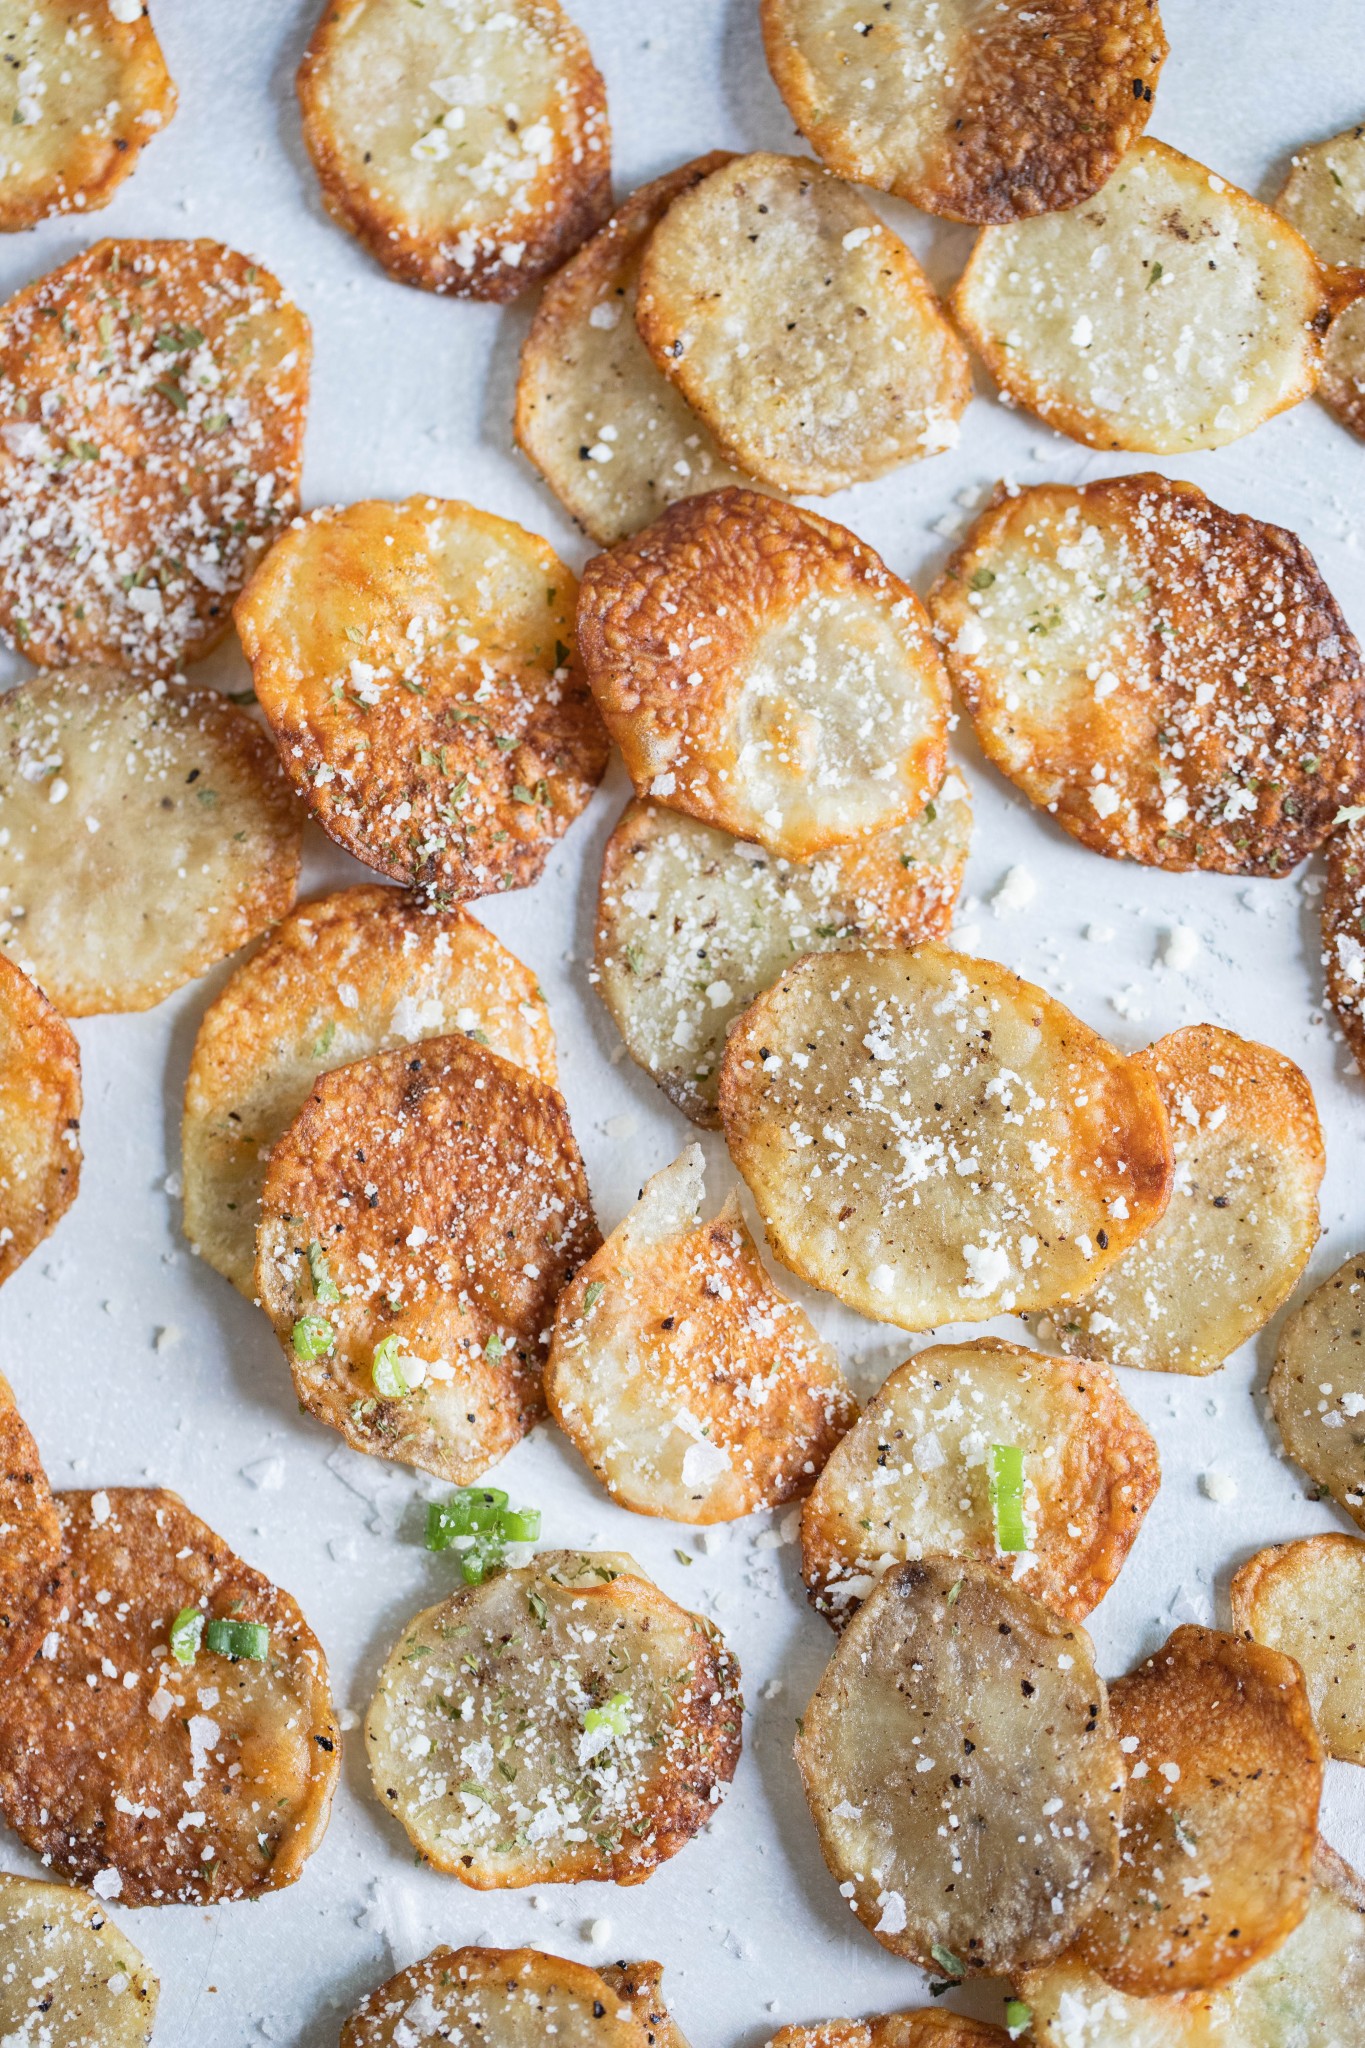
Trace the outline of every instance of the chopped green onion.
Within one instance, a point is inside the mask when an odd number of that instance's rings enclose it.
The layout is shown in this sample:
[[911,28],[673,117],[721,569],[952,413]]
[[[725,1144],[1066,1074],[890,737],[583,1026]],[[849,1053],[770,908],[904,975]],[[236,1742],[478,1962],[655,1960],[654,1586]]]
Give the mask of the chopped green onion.
[[539,1539],[541,1531],[541,1511],[537,1509],[507,1510],[500,1516],[498,1532],[505,1542],[533,1542]]
[[172,1655],[179,1664],[187,1666],[193,1664],[199,1648],[203,1632],[204,1616],[199,1608],[191,1606],[179,1611],[171,1624],[169,1641]]
[[505,1548],[501,1538],[495,1531],[464,1538],[460,1556],[461,1574],[466,1584],[477,1585],[482,1583],[489,1572],[500,1568],[505,1561]]
[[1028,1541],[1024,1518],[1023,1493],[1023,1453],[1021,1447],[996,1443],[991,1445],[990,1499],[995,1521],[996,1547],[1001,1553],[1019,1553],[1028,1550]]
[[589,1708],[583,1716],[583,1730],[590,1735],[605,1728],[614,1738],[623,1738],[629,1731],[629,1716],[631,1705],[631,1695],[627,1692],[617,1692],[601,1707]]
[[426,1546],[430,1551],[458,1550],[465,1583],[480,1584],[488,1572],[505,1563],[505,1549],[508,1542],[531,1542],[540,1538],[541,1514],[537,1509],[509,1509],[507,1493],[498,1488],[468,1488],[458,1490],[443,1501],[427,1505]]
[[307,1255],[315,1300],[322,1304],[329,1305],[338,1303],[341,1299],[340,1291],[331,1275],[327,1259],[320,1242],[313,1241],[308,1246]]
[[965,1975],[964,1965],[956,1956],[943,1945],[935,1943],[930,1948],[931,1958],[947,1976],[955,1980],[962,1980]]
[[1016,2040],[1030,2028],[1032,2017],[1032,2011],[1030,2006],[1022,2000],[1012,1998],[1006,2001],[1005,2010],[1005,2028],[1011,2040]]
[[216,1619],[209,1621],[205,1634],[205,1644],[209,1650],[233,1659],[262,1660],[268,1655],[270,1634],[268,1627],[263,1624],[230,1620]]
[[335,1332],[331,1323],[325,1317],[310,1315],[299,1318],[294,1324],[292,1332],[292,1347],[296,1357],[306,1362],[312,1362],[328,1354],[335,1346]]
[[381,1340],[374,1352],[372,1362],[372,1378],[376,1391],[385,1398],[403,1398],[411,1392],[411,1386],[404,1372],[401,1354],[401,1339],[395,1334],[391,1334]]

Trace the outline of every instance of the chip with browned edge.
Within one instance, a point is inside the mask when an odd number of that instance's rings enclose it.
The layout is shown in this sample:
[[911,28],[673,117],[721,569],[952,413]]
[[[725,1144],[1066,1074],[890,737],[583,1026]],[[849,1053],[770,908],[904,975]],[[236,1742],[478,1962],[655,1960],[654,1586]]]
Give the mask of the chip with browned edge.
[[101,1901],[78,1889],[0,1873],[0,2039],[10,2048],[150,2048],[160,1983],[136,1948],[111,1921]]
[[1289,1454],[1360,1527],[1365,1528],[1365,1255],[1351,1257],[1303,1301],[1285,1322],[1266,1393]]
[[1326,851],[1327,883],[1322,902],[1322,931],[1327,991],[1339,1023],[1359,1067],[1365,1073],[1365,821],[1365,807],[1350,806],[1348,817],[1328,839]]
[[[1365,268],[1365,126],[1358,125],[1324,141],[1304,147],[1294,155],[1290,172],[1276,202],[1276,210],[1301,232],[1323,264]],[[1365,307],[1355,305],[1342,313],[1329,332],[1317,395],[1348,430],[1365,438]]]
[[69,1575],[62,1564],[63,1542],[57,1510],[32,1436],[20,1415],[10,1385],[0,1373],[0,1684],[19,1677],[31,1662],[68,1591]]
[[1234,1622],[1256,1640],[1292,1658],[1302,1670],[1318,1730],[1331,1757],[1365,1764],[1365,1542],[1338,1532],[1261,1550],[1240,1567],[1232,1579],[1230,1593]]
[[477,2040],[481,2048],[540,2048],[552,2036],[558,2048],[687,2048],[659,1998],[660,1967],[653,1963],[605,1965],[600,1969],[536,1951],[440,1946],[369,1993],[343,2026],[340,2048],[437,2048],[438,2043]]
[[1006,2048],[1011,2037],[1000,2027],[947,2010],[932,2008],[876,2016],[860,2021],[842,2020],[782,2027],[771,2038],[766,2048]]
[[9,1277],[55,1226],[77,1195],[82,1161],[79,1132],[82,1099],[80,1053],[76,1038],[37,986],[0,953],[0,1283]]

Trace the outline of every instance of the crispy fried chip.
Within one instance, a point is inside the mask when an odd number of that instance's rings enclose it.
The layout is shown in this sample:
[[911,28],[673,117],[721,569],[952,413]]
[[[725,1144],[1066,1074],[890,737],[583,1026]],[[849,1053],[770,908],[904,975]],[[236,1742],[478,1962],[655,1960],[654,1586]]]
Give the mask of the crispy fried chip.
[[558,1302],[544,1386],[551,1413],[616,1501],[636,1512],[698,1525],[731,1520],[803,1495],[858,1410],[836,1358],[801,1308],[781,1295],[770,1282],[733,1193],[714,1221],[701,1222],[706,1163],[695,1143],[646,1184],[638,1204],[567,1287]]
[[[1297,152],[1275,209],[1303,235],[1323,264],[1365,268],[1365,127],[1359,126]],[[1328,333],[1317,395],[1345,427],[1365,438],[1365,306],[1355,305],[1343,312]]]
[[461,1031],[554,1086],[557,1070],[549,1011],[534,974],[462,908],[438,909],[407,893],[373,885],[348,889],[298,907],[235,974],[205,1015],[197,1037],[186,1088],[183,1140],[185,1234],[203,1257],[252,1299],[260,1192],[271,1150],[303,1105],[320,1073],[398,1046]]
[[797,958],[808,953],[906,945],[947,935],[970,848],[972,813],[965,783],[954,771],[917,818],[803,863],[789,862],[648,799],[631,801],[607,843],[598,895],[595,983],[630,1053],[685,1115],[702,1126],[719,1125],[719,1073],[726,1037],[735,1018]]
[[1044,4],[984,9],[974,0],[876,10],[857,0],[762,0],[761,15],[769,66],[792,118],[830,170],[956,220],[997,223],[1074,206],[1094,194],[1145,127],[1167,46],[1155,0],[1044,0]]
[[38,675],[0,698],[0,943],[67,1017],[147,1009],[258,934],[291,908],[297,887],[303,820],[264,731],[216,691],[140,681],[110,670],[82,669]]
[[68,1589],[69,1577],[62,1563],[62,1535],[57,1511],[33,1438],[20,1415],[8,1382],[0,1373],[0,1684],[20,1676],[31,1662]]
[[101,1902],[75,1889],[0,1873],[0,2040],[20,2048],[150,2048],[160,1983],[135,1947],[108,1918]]
[[370,1992],[343,2026],[340,2048],[439,2048],[440,2043],[477,2040],[481,2048],[543,2048],[548,2037],[565,2048],[683,2048],[665,2013],[650,2021],[637,2012],[631,1985],[636,1972],[654,1972],[649,1985],[657,1987],[658,1965],[619,1965],[601,1970],[529,1949],[450,1948],[444,1945]]
[[855,189],[806,160],[758,152],[731,160],[671,202],[645,249],[637,286],[636,325],[652,358],[712,430],[724,454],[745,472],[781,490],[822,495],[955,445],[971,386],[969,359],[916,260]]
[[1327,884],[1322,903],[1322,926],[1327,992],[1343,1032],[1360,1069],[1365,1073],[1365,824],[1363,811],[1332,833],[1326,848]]
[[[292,1883],[322,1838],[339,1767],[339,1741],[322,1651],[292,1598],[244,1563],[169,1490],[131,1488],[57,1495],[72,1590],[39,1659],[0,1690],[0,1810],[15,1832],[56,1871],[124,1904],[211,1903],[252,1896]],[[263,1624],[270,1632],[266,1657],[239,1661],[202,1645],[192,1666],[181,1665],[168,1645],[172,1622],[188,1606],[209,1618]]]
[[[931,1346],[896,1369],[827,1461],[802,1514],[802,1568],[812,1605],[839,1627],[890,1566],[930,1551],[987,1562],[1068,1620],[1082,1620],[1114,1582],[1160,1484],[1157,1445],[1105,1367],[1078,1367],[988,1336],[970,1344]],[[992,1452],[999,1445],[1022,1452],[1026,1555],[1001,1553],[992,1488]]]
[[1170,1034],[1135,1057],[1158,1085],[1171,1130],[1175,1164],[1172,1196],[1164,1214],[1093,1288],[1056,1315],[1057,1337],[1065,1352],[1114,1365],[1201,1375],[1215,1370],[1247,1339],[1264,1326],[1290,1295],[1319,1235],[1318,1192],[1326,1164],[1323,1139],[1309,1082],[1284,1055],[1215,1026],[1199,1024]]
[[1065,434],[1092,447],[1178,455],[1228,444],[1313,392],[1331,319],[1357,297],[1365,278],[1325,271],[1298,232],[1239,188],[1163,143],[1143,138],[1131,149],[1093,200],[1070,211],[983,230],[952,300],[957,318],[1008,396]]
[[1152,1658],[1110,1687],[1110,1705],[1129,1765],[1118,1872],[1076,1942],[1075,1957],[1118,1989],[1138,1996],[1215,1988],[1273,1951],[1302,1919],[1308,1902],[1324,1760],[1302,1675],[1290,1658],[1238,1637],[1183,1625]]
[[541,1374],[557,1295],[600,1243],[581,1159],[562,1098],[552,1087],[461,1035],[381,1053],[321,1077],[295,1120],[274,1146],[261,1197],[256,1286],[288,1358],[300,1402],[358,1449],[416,1466],[461,1484],[478,1477],[519,1441],[544,1410]]
[[813,956],[788,971],[733,1026],[722,1066],[720,1106],[731,1157],[752,1190],[774,1251],[790,1268],[872,1318],[918,1330],[1051,1305],[1106,1269],[1164,1211],[1172,1178],[1171,1142],[1158,1090],[1146,1070],[1111,1047],[1052,998],[997,964],[926,944],[913,950]]
[[1006,2048],[1010,2037],[997,2026],[950,2011],[934,2008],[877,2016],[861,2021],[838,2021],[782,2027],[771,2038],[766,2048]]
[[936,1555],[889,1571],[848,1625],[801,1724],[795,1753],[827,1863],[856,1914],[887,1948],[949,1978],[1007,1971],[1057,1956],[1096,1903],[1116,1865],[1123,1770],[1088,1636],[980,1563]]
[[931,593],[930,606],[951,673],[991,761],[1072,835],[1098,852],[1163,868],[1283,875],[1329,835],[1341,806],[1365,794],[1365,675],[1358,646],[1306,547],[1288,531],[1222,509],[1194,485],[1146,473],[1087,485],[1000,489]]
[[947,678],[919,599],[863,541],[821,516],[747,490],[730,489],[674,505],[643,533],[588,563],[577,612],[581,649],[594,695],[638,791],[795,861],[877,833],[920,813],[943,779],[949,706]]
[[36,985],[0,954],[0,1282],[8,1278],[50,1232],[77,1196],[81,1166],[79,1124],[82,1102],[80,1055],[75,1037]]
[[1311,1293],[1285,1322],[1266,1393],[1290,1456],[1365,1529],[1365,1343],[1365,1253],[1349,1259]]
[[260,554],[296,508],[311,360],[309,324],[269,272],[217,242],[201,241],[104,241],[26,288],[0,309],[0,626],[31,660],[56,667],[101,660],[144,674],[163,675],[206,653],[229,629],[232,601]]
[[544,541],[508,521],[461,503],[416,497],[399,504],[372,502],[312,513],[282,536],[236,606],[237,627],[287,772],[320,825],[339,844],[380,873],[449,898],[469,898],[533,882],[556,841],[587,803],[605,768],[609,748],[574,650],[575,578]]
[[478,1890],[591,1880],[636,1884],[682,1847],[709,1819],[739,1760],[742,1705],[736,1664],[718,1631],[665,1596],[627,1555],[550,1550],[526,1568],[505,1570],[414,1618],[389,1659],[365,1723],[365,1735],[375,1790],[426,1860]]
[[605,88],[583,37],[556,0],[451,0],[429,8],[395,0],[328,0],[299,69],[297,82],[305,138],[328,210],[395,278],[428,290],[483,300],[508,300],[564,261],[610,212],[610,141]]
[[1230,1585],[1234,1622],[1258,1641],[1292,1658],[1302,1670],[1319,1733],[1333,1758],[1365,1764],[1365,1542],[1336,1532],[1262,1550],[1240,1567]]

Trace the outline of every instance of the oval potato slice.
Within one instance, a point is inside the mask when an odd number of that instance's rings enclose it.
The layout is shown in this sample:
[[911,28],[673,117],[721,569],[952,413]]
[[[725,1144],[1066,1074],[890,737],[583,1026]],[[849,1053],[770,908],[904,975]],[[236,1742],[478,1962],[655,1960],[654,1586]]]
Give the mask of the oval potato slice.
[[852,2021],[840,2020],[782,2027],[770,2039],[766,2048],[1007,2048],[1010,2036],[1000,2027],[947,2010],[923,2009]]
[[1365,1073],[1365,826],[1360,815],[1331,834],[1326,847],[1327,882],[1322,901],[1322,929],[1327,991],[1341,1029],[1361,1071]]
[[[1296,152],[1288,178],[1276,201],[1276,210],[1302,234],[1323,264],[1365,268],[1365,127],[1358,126]],[[1358,436],[1365,437],[1365,306],[1349,306],[1333,324],[1326,339],[1323,366],[1316,394],[1340,422]]]
[[[126,1905],[201,1904],[252,1897],[294,1882],[324,1833],[341,1757],[324,1656],[293,1599],[244,1563],[174,1494],[158,1488],[112,1489],[56,1496],[72,1590],[39,1659],[0,1690],[0,1811],[22,1841],[56,1871]],[[172,1620],[189,1605],[210,1617],[262,1623],[271,1631],[267,1658],[238,1661],[202,1647],[192,1667],[173,1658],[168,1641]]]
[[1234,1623],[1256,1640],[1294,1659],[1303,1673],[1318,1730],[1331,1756],[1354,1763],[1365,1763],[1365,1542],[1342,1534],[1327,1534],[1260,1551],[1240,1567],[1231,1581],[1230,1594]]
[[951,1977],[1004,1973],[1058,1956],[1101,1896],[1116,1866],[1123,1768],[1088,1636],[981,1563],[929,1556],[888,1571],[845,1630],[800,1726],[796,1756],[826,1862],[859,1919],[894,1953]]
[[114,671],[82,668],[37,675],[0,698],[0,943],[67,1017],[149,1008],[266,929],[292,906],[299,872],[303,819],[261,726],[215,691],[137,679]]
[[9,1383],[0,1373],[0,1685],[19,1677],[31,1662],[69,1590],[69,1576],[63,1564],[63,1541],[58,1513],[32,1436],[20,1415]]
[[0,1873],[0,2039],[19,2048],[135,2048],[151,2048],[160,1982],[134,1946],[109,1919],[100,1901],[76,1889]]
[[82,1098],[80,1055],[77,1040],[38,987],[4,956],[0,954],[0,1283],[7,1279],[52,1230],[77,1196],[82,1160],[79,1133]]
[[752,1004],[732,1029],[722,1066],[720,1108],[731,1156],[754,1196],[772,1248],[787,1266],[866,1315],[915,1330],[1051,1305],[1112,1264],[1163,1213],[1172,1179],[1171,1142],[1158,1090],[1148,1072],[1110,1046],[1048,995],[998,964],[924,944],[912,950],[816,956],[801,961]]
[[[375,1791],[426,1860],[479,1890],[592,1880],[639,1883],[705,1825],[738,1763],[742,1707],[736,1662],[712,1625],[673,1603],[622,1554],[552,1551],[458,1592],[413,1620],[384,1668],[364,1728]],[[584,1720],[624,1694],[620,1731]]]
[[544,541],[508,521],[457,502],[414,497],[399,504],[371,502],[313,512],[281,537],[237,604],[235,621],[286,771],[318,823],[339,845],[382,874],[449,899],[473,897],[534,882],[553,844],[586,805],[607,764],[608,744],[573,649],[576,579]]
[[[440,2043],[477,2038],[481,2048],[541,2048],[548,2037],[564,2048],[685,2048],[665,2013],[644,2018],[626,1981],[634,1982],[632,1966],[620,1965],[601,1970],[529,1949],[450,1948],[444,1944],[369,1993],[343,2026],[340,2048],[439,2048]],[[634,1971],[653,1972],[657,1981],[658,1965],[633,1966]]]
[[1167,1113],[1175,1161],[1173,1192],[1165,1212],[1088,1293],[1057,1312],[1057,1337],[1064,1352],[1114,1365],[1195,1374],[1211,1373],[1270,1319],[1292,1292],[1319,1235],[1318,1191],[1325,1168],[1324,1144],[1311,1087],[1299,1068],[1280,1053],[1212,1025],[1175,1031],[1134,1057],[1155,1080]]
[[919,599],[863,541],[821,516],[747,490],[729,489],[672,506],[642,534],[593,559],[585,570],[577,612],[581,651],[594,696],[638,792],[796,861],[882,831],[919,813],[944,779],[949,702],[947,678]]
[[1349,1259],[1302,1302],[1285,1322],[1266,1393],[1289,1454],[1361,1527],[1365,1528],[1365,1343],[1365,1253]]
[[649,354],[715,434],[723,452],[743,471],[780,490],[823,495],[956,445],[959,419],[972,393],[969,359],[915,258],[854,188],[804,159],[759,152],[731,160],[672,201],[646,247],[638,279],[636,322]]
[[548,1006],[534,975],[469,913],[458,907],[443,910],[403,891],[362,885],[301,905],[279,924],[256,953],[237,970],[201,1022],[188,1074],[182,1130],[185,1234],[200,1254],[252,1300],[260,1194],[272,1148],[305,1103],[318,1074],[397,1046],[462,1032],[554,1086],[557,1072]]
[[1328,837],[1343,805],[1365,794],[1365,673],[1356,641],[1306,547],[1286,530],[1224,510],[1193,485],[1146,473],[1072,487],[1000,488],[931,592],[930,607],[949,670],[993,764],[1074,837],[1102,854],[1170,869],[1282,875]]

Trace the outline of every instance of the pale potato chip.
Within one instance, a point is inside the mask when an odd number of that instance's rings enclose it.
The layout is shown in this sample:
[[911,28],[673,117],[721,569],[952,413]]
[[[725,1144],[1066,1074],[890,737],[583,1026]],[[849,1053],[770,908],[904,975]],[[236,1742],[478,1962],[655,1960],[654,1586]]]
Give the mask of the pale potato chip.
[[559,1297],[544,1383],[550,1412],[615,1500],[636,1512],[699,1525],[731,1520],[803,1495],[858,1410],[836,1359],[802,1309],[772,1287],[733,1193],[713,1221],[701,1222],[706,1163],[696,1143],[646,1184],[638,1203]]
[[1349,1259],[1302,1302],[1284,1324],[1266,1394],[1290,1456],[1361,1526],[1365,1528],[1365,1341],[1365,1253]]
[[1007,2048],[1010,2036],[999,2027],[945,2009],[925,2009],[871,2017],[860,2021],[836,2021],[783,2027],[771,2037],[767,2048]]
[[109,1919],[101,1901],[81,1891],[0,1872],[0,2041],[22,2048],[151,2048],[160,1982],[134,1946]]
[[1175,1165],[1172,1195],[1164,1214],[1085,1295],[1061,1308],[1055,1318],[1058,1341],[1066,1352],[1112,1365],[1195,1374],[1211,1373],[1268,1321],[1290,1295],[1319,1236],[1318,1191],[1325,1168],[1324,1142],[1310,1085],[1300,1069],[1282,1054],[1212,1025],[1198,1025],[1174,1032],[1135,1056],[1159,1088],[1171,1131]]
[[502,1571],[414,1618],[386,1664],[364,1728],[376,1794],[406,1830],[421,1858],[478,1890],[597,1880],[636,1884],[677,1851],[709,1820],[739,1761],[742,1710],[737,1665],[716,1628],[663,1595],[628,1556],[549,1550],[527,1567]]
[[[368,1994],[343,2026],[339,2048],[440,2048],[441,2043],[477,2040],[480,2048],[542,2048],[550,2036],[559,2048],[656,2048],[683,2047],[675,2029],[670,2035],[666,2013],[652,2023],[639,2015],[625,1982],[633,1966],[617,1965],[600,1970],[530,1949],[452,1948],[442,1945]],[[633,1967],[657,1973],[656,1964]]]
[[1098,1901],[1115,1868],[1124,1770],[1088,1636],[980,1563],[935,1555],[890,1570],[850,1622],[799,1727],[796,1756],[827,1864],[854,1912],[888,1949],[946,1978],[1005,1973],[1058,1956]]
[[1322,930],[1327,992],[1347,1042],[1361,1071],[1365,1073],[1365,821],[1365,812],[1352,807],[1352,819],[1331,834],[1326,847],[1327,879],[1322,901]]
[[672,201],[646,247],[638,279],[636,323],[650,355],[712,430],[724,454],[745,472],[780,490],[822,495],[954,446],[971,389],[970,362],[917,261],[854,188],[805,159],[757,152],[733,159]]
[[719,1105],[732,1158],[754,1195],[772,1248],[788,1266],[866,1315],[914,1330],[1051,1306],[1110,1267],[1165,1209],[1172,1178],[1171,1140],[1158,1090],[1145,1069],[1110,1046],[1051,997],[997,964],[926,943],[912,950],[816,956],[801,961],[752,1004],[731,1030],[722,1068]]
[[[1294,155],[1291,171],[1276,201],[1276,210],[1302,234],[1323,264],[1365,268],[1365,126],[1357,125],[1327,140],[1302,149]],[[1342,313],[1328,333],[1317,395],[1348,430],[1365,438],[1365,307],[1356,304]]]
[[201,1255],[252,1300],[260,1194],[272,1148],[302,1107],[319,1074],[400,1045],[462,1032],[554,1086],[557,1077],[553,1034],[546,1002],[534,974],[463,908],[437,908],[414,895],[376,885],[362,885],[301,905],[281,922],[256,953],[238,969],[201,1021],[187,1080],[182,1130],[185,1234]]
[[50,1233],[77,1195],[82,1161],[79,1133],[82,1102],[80,1054],[74,1035],[35,984],[0,953],[0,1282],[4,1282]]
[[1099,853],[1171,869],[1283,875],[1332,832],[1342,806],[1365,794],[1365,669],[1356,640],[1305,546],[1286,530],[1224,510],[1193,485],[1145,473],[1076,487],[999,488],[930,594],[930,607],[951,673],[991,761],[1070,834]]
[[592,560],[585,571],[578,610],[580,646],[593,694],[638,792],[796,861],[880,832],[919,813],[944,779],[949,686],[920,600],[864,542],[820,515],[747,490],[729,489],[674,505],[641,534]]
[[340,845],[378,872],[449,900],[489,894],[536,880],[554,843],[587,803],[605,768],[609,748],[574,650],[575,578],[544,541],[510,522],[461,503],[423,497],[315,511],[283,534],[236,605],[237,628],[286,771],[318,823]]
[[37,675],[0,698],[0,943],[67,1017],[147,1009],[249,941],[290,909],[297,887],[303,822],[265,731],[216,691],[142,680],[107,670],[80,668]]
[[630,1053],[688,1118],[704,1127],[719,1125],[719,1071],[731,1023],[796,959],[808,953],[906,945],[948,935],[969,851],[973,813],[965,782],[954,770],[918,817],[804,862],[790,862],[648,799],[631,801],[607,843],[599,890],[593,979]]
[[32,1436],[20,1415],[9,1383],[0,1373],[0,1684],[20,1676],[31,1662],[69,1589],[69,1575],[63,1563],[63,1541],[58,1513]]
[[1240,1567],[1232,1579],[1230,1593],[1234,1622],[1258,1641],[1292,1658],[1302,1670],[1317,1726],[1331,1757],[1365,1764],[1365,1542],[1342,1534],[1327,1534],[1261,1550]]
[[565,260],[610,212],[610,141],[605,88],[583,37],[556,0],[450,0],[431,8],[404,0],[328,0],[297,74],[304,135],[329,213],[399,280],[436,292],[496,301],[510,299]]
[[[802,1512],[802,1570],[812,1605],[839,1627],[892,1565],[936,1551],[987,1563],[1068,1620],[1083,1620],[1115,1580],[1160,1484],[1157,1445],[1105,1367],[1080,1367],[986,1336],[969,1344],[930,1346],[896,1369],[829,1457]],[[993,1453],[1002,1446],[1021,1452],[1023,1545],[1012,1554],[1001,1549]]]

